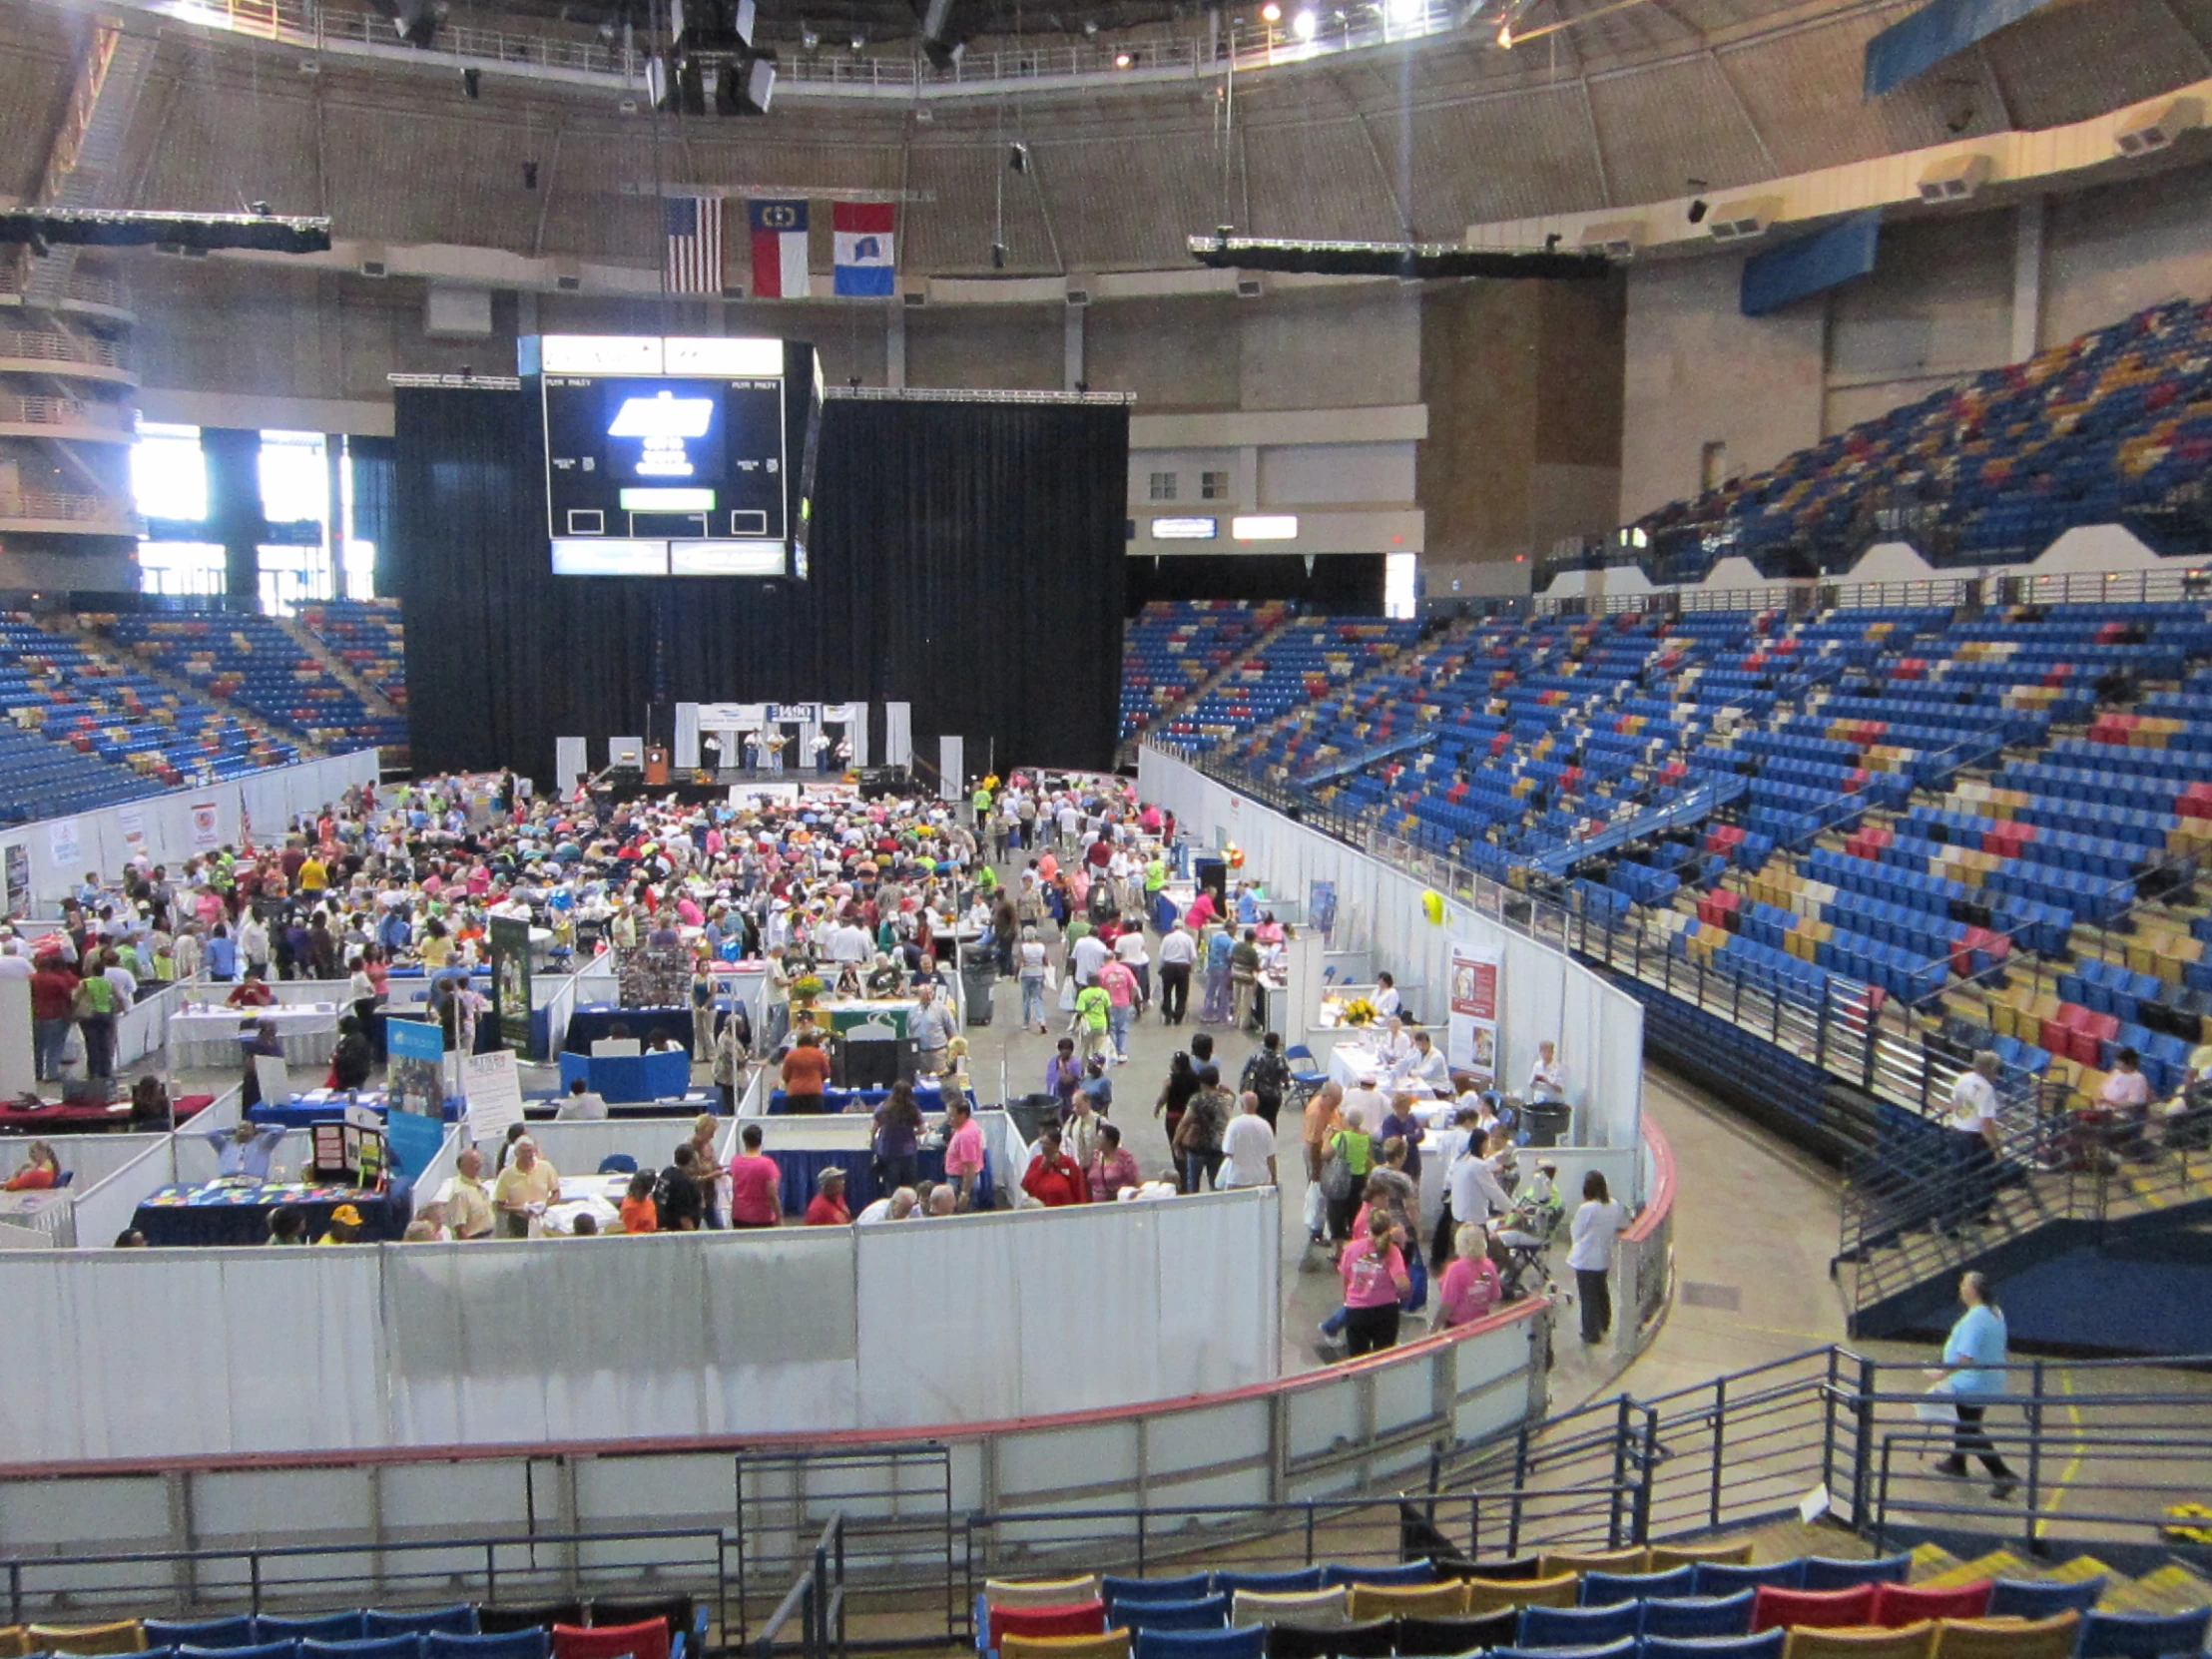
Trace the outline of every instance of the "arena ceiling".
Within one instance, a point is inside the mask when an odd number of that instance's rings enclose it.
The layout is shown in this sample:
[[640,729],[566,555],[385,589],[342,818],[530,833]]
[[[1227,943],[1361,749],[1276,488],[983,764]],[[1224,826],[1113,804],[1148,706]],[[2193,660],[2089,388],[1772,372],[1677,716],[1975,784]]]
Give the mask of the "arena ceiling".
[[[838,99],[796,79],[768,118],[652,118],[618,89],[487,70],[477,99],[465,97],[451,57],[357,58],[132,13],[161,40],[125,142],[126,206],[224,212],[264,200],[279,213],[328,214],[340,240],[470,246],[654,267],[661,188],[903,194],[900,266],[911,275],[986,274],[992,242],[1006,246],[1005,275],[1184,268],[1187,236],[1226,222],[1257,236],[1455,239],[1470,225],[1673,200],[1697,182],[1715,192],[1986,133],[2075,122],[2212,75],[2212,0],[2062,0],[1881,99],[1861,97],[1865,42],[1912,8],[1876,0],[1536,0],[1517,18],[1525,43],[1504,51],[1481,28],[1461,25],[1414,42],[1237,74],[1232,107],[1220,75],[1079,82],[962,99]],[[0,192],[32,200],[67,104],[82,18],[44,0],[0,0]],[[586,0],[449,0],[448,30],[533,28],[598,39]],[[763,32],[812,30],[820,45],[787,51],[787,62],[833,54],[829,13],[763,0]],[[1205,14],[1174,15],[1175,0],[1102,0],[1117,28],[1187,33]],[[869,55],[909,55],[912,22],[902,0],[838,0],[850,17],[902,28]],[[979,0],[1014,19],[1029,38],[1086,14]],[[1019,177],[1005,163],[1017,139],[1033,160]]]

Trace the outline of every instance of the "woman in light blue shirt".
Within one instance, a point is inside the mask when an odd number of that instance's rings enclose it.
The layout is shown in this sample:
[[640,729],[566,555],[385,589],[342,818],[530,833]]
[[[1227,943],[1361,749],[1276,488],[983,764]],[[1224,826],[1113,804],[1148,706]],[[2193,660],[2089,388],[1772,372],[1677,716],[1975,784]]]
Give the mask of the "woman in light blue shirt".
[[2007,1341],[2005,1319],[1982,1273],[1968,1271],[1960,1280],[1959,1299],[1965,1310],[1946,1338],[1935,1391],[1950,1395],[1956,1412],[1953,1452],[1936,1466],[1939,1472],[1956,1477],[1967,1475],[1967,1454],[1977,1455],[1992,1478],[1991,1498],[2001,1502],[2013,1495],[2018,1481],[1981,1427],[1988,1400],[2004,1395]]

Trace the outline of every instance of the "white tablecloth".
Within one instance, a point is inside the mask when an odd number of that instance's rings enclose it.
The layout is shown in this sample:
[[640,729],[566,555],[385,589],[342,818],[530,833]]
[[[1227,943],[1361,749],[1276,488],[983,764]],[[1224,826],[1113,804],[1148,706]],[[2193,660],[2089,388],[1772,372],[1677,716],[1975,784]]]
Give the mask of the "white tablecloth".
[[558,1201],[548,1207],[540,1225],[543,1234],[564,1236],[572,1234],[576,1216],[587,1213],[594,1215],[602,1234],[614,1233],[620,1220],[620,1203],[626,1195],[630,1176],[620,1173],[603,1175],[562,1176]]
[[320,1065],[327,1061],[334,1043],[339,1008],[333,1003],[275,1005],[262,1009],[190,1008],[171,1014],[167,1033],[172,1068],[227,1068],[241,1065],[242,1039],[250,1028],[247,1022],[269,1019],[275,1022],[287,1064]]
[[1340,1039],[1331,1049],[1327,1068],[1330,1076],[1348,1089],[1371,1077],[1386,1092],[1403,1093],[1429,1099],[1436,1092],[1423,1083],[1393,1081],[1389,1068],[1380,1057],[1377,1044],[1364,1039]]

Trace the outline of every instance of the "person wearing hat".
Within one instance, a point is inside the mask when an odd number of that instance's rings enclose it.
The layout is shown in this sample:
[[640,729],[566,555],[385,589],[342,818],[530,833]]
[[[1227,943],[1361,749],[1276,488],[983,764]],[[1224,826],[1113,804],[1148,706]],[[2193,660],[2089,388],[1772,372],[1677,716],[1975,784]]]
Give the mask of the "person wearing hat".
[[345,1203],[335,1207],[331,1214],[329,1229],[315,1242],[319,1245],[346,1245],[357,1241],[364,1225],[359,1211],[353,1204]]
[[851,1215],[845,1200],[845,1173],[839,1168],[832,1166],[823,1169],[818,1178],[818,1191],[805,1213],[804,1224],[808,1226],[842,1226],[850,1223]]

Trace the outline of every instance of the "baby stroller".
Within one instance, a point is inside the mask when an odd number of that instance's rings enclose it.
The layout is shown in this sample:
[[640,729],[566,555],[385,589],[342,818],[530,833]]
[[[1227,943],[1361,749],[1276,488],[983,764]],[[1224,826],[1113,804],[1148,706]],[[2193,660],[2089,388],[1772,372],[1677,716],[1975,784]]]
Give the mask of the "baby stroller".
[[1549,1246],[1564,1216],[1564,1203],[1556,1190],[1553,1165],[1542,1164],[1495,1235],[1503,1259],[1499,1262],[1502,1300],[1509,1303],[1539,1294],[1556,1295],[1547,1260]]

